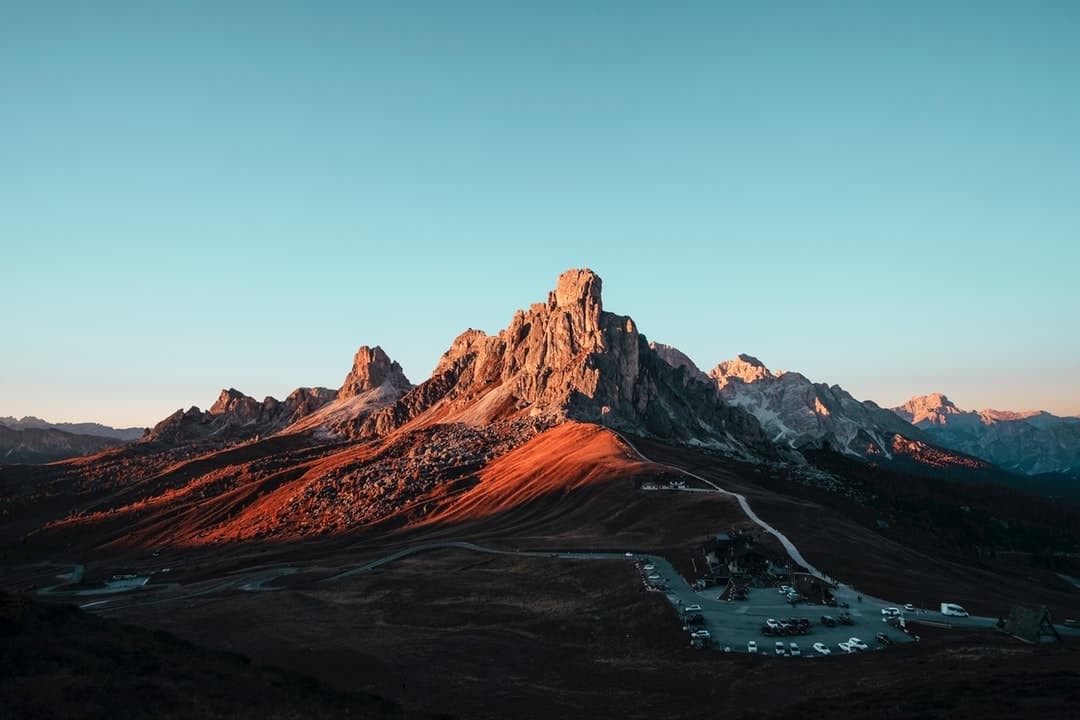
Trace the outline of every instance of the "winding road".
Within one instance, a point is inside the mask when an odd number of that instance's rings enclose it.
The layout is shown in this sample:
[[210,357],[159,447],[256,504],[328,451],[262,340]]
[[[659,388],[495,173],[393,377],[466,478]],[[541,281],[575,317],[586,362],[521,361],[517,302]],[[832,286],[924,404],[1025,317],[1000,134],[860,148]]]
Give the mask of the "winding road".
[[719,493],[735,497],[744,513],[748,518],[767,532],[776,537],[792,560],[798,565],[802,566],[812,575],[820,579],[830,581],[824,573],[808,562],[791,540],[781,532],[760,518],[750,506],[745,496],[722,488],[706,478],[674,465],[656,462],[648,458],[631,442],[622,434],[613,430],[609,430],[615,435],[639,458],[646,462],[676,471],[706,484]]

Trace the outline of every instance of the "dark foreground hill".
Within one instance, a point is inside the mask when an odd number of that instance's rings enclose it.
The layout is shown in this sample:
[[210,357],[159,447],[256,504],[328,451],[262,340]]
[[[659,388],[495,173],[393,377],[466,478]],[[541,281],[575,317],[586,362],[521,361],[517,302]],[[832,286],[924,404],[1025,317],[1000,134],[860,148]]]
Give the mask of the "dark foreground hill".
[[67,605],[48,605],[0,593],[0,716],[7,718],[335,718],[404,718],[401,705],[376,696],[330,689],[312,677],[285,670],[257,665],[243,655],[205,649],[161,630],[152,631],[86,613]]

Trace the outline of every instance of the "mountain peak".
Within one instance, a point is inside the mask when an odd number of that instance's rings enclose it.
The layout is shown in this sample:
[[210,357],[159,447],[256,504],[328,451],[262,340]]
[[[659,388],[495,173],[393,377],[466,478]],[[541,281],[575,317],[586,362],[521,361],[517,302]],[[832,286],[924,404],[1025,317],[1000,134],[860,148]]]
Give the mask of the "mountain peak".
[[590,269],[571,269],[561,274],[546,301],[515,312],[508,326],[493,336],[473,329],[461,334],[441,357],[432,377],[388,407],[379,410],[351,433],[356,437],[385,434],[418,418],[479,426],[503,420],[533,425],[569,420],[596,422],[641,434],[711,444],[717,447],[753,447],[774,453],[752,416],[723,404],[712,385],[689,372],[679,372],[651,348],[631,318],[602,310],[602,279]]
[[209,415],[221,415],[227,412],[239,402],[247,400],[254,402],[254,399],[233,388],[222,389],[218,398],[208,411]]
[[938,392],[914,397],[899,407],[892,409],[895,413],[914,425],[922,427],[928,424],[933,425],[942,425],[949,421],[946,416],[956,416],[967,414],[958,408],[946,395]]
[[719,363],[709,374],[717,383],[718,387],[722,389],[731,382],[735,380],[748,384],[759,380],[773,378],[774,376],[764,364],[755,357],[747,354],[738,354],[735,359]]
[[562,308],[567,309],[582,305],[586,308],[596,307],[597,315],[602,309],[602,280],[595,272],[588,268],[567,270],[559,276],[555,290],[549,294],[549,304],[554,308]]
[[413,386],[404,374],[400,365],[391,359],[379,345],[372,347],[363,344],[358,350],[354,358],[354,364],[338,393],[338,398],[347,399],[376,388],[387,382],[393,387],[402,390],[408,390]]

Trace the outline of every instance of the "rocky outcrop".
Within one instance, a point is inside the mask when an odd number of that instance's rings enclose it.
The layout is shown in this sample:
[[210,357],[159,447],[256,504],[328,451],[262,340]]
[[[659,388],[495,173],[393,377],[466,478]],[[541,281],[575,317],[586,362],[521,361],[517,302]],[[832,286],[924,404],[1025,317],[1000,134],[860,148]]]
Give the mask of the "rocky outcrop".
[[959,408],[942,393],[915,397],[892,412],[914,424],[941,446],[977,457],[1007,469],[1028,474],[1055,473],[1080,475],[1080,419],[1056,416],[1042,411],[1015,412],[995,410],[965,411]]
[[360,347],[355,356],[353,366],[337,394],[338,399],[348,399],[377,388],[385,384],[404,393],[413,387],[404,374],[400,365],[390,359],[380,346],[370,347],[365,345]]
[[748,355],[739,355],[736,359],[720,363],[710,373],[722,397],[729,403],[742,408],[756,417],[773,441],[797,448],[815,448],[827,445],[835,450],[864,457],[890,455],[897,436],[918,440],[923,437],[918,430],[890,412],[869,401],[860,402],[839,386],[814,383],[800,373],[788,372],[773,373],[758,359]]
[[573,420],[602,423],[614,428],[685,442],[754,449],[768,454],[772,449],[754,418],[724,403],[711,384],[700,379],[687,367],[672,367],[652,348],[631,318],[606,312],[602,304],[600,277],[587,268],[563,272],[546,301],[516,312],[507,328],[492,337],[471,328],[459,336],[439,361],[431,379],[404,395],[398,402],[374,414],[353,431],[357,437],[385,434],[408,423],[460,422],[476,426],[504,419],[531,418],[546,422]]
[[356,435],[360,426],[375,412],[394,403],[414,387],[403,372],[401,366],[390,358],[379,346],[371,347],[364,345],[359,348],[354,358],[353,366],[332,402],[321,405],[318,409],[295,420],[283,431],[287,433],[312,432],[319,436],[327,438]]

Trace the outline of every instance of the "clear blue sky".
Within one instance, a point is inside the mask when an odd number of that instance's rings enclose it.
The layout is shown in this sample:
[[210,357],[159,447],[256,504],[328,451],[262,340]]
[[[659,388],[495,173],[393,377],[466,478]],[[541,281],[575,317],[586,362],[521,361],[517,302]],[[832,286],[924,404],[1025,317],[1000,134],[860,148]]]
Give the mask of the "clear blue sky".
[[4,307],[0,366],[0,414],[145,425],[184,405],[209,406],[222,386],[281,397],[298,385],[339,385],[359,344],[380,344],[421,382],[451,341],[466,326],[497,332],[519,307],[544,299],[560,270],[587,265],[603,275],[607,309],[633,316],[648,337],[679,346],[706,369],[742,351],[889,405],[921,392],[944,391],[963,406],[1080,412],[1080,3],[1074,2],[490,2],[40,2],[0,2],[0,262]]

